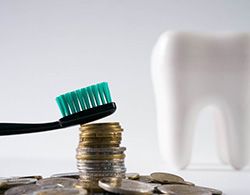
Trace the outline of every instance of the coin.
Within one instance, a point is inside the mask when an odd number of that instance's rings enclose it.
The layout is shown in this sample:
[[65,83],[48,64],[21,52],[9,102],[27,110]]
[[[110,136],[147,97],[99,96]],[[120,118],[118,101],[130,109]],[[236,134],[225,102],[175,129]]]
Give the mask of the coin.
[[152,194],[154,190],[154,186],[141,182],[133,180],[129,180],[116,178],[102,178],[98,183],[101,188],[109,192],[114,193],[124,194],[129,195],[129,194],[134,195],[141,195]]
[[5,191],[4,195],[16,195],[27,194],[35,191],[41,189],[41,186],[34,184],[27,184],[29,185],[24,185],[13,187],[9,189],[6,191]]
[[107,177],[124,177],[125,175],[125,171],[123,172],[117,172],[111,171],[113,172],[91,172],[93,173],[87,172],[81,172],[81,174],[80,178],[85,177],[86,177],[86,176],[91,178],[92,177],[98,177],[102,178]]
[[0,182],[0,189],[1,191],[9,189],[9,188],[21,185],[33,184],[38,180],[34,178],[27,178],[11,177],[13,178],[9,178],[1,179]]
[[71,188],[75,185],[74,184],[78,182],[78,180],[77,179],[69,178],[58,177],[54,177],[52,178],[47,178],[39,180],[38,180],[36,184],[42,186],[51,186],[60,185],[65,188]]
[[42,176],[38,175],[29,175],[31,176],[27,176],[15,177],[13,178],[27,179],[35,179],[39,180],[43,178]]
[[176,195],[211,195],[213,194],[209,191],[205,189],[197,188],[199,187],[185,185],[177,184],[168,184],[166,185],[162,185],[157,187],[157,191],[158,190],[162,193],[164,193]]
[[80,133],[80,137],[120,137],[122,136],[121,132],[115,132],[109,131],[111,132],[96,132],[94,133],[90,132],[92,133],[86,132],[88,133],[84,132]]
[[107,152],[114,153],[123,152],[127,149],[124,147],[118,147],[102,148],[80,148],[82,147],[76,149],[78,150],[76,151],[81,152],[86,152],[93,153],[91,152],[95,153],[98,152],[109,153]]
[[31,194],[29,195],[87,195],[87,191],[83,189],[69,188],[60,188],[56,189],[46,189],[38,190],[34,192]]
[[76,158],[82,160],[106,160],[119,159],[123,159],[125,158],[125,154],[113,154],[111,155],[77,155]]
[[113,141],[120,142],[122,138],[120,137],[84,137],[80,138],[80,141],[83,142],[99,142],[103,143],[104,142],[108,142]]
[[155,181],[151,178],[151,176],[146,175],[143,175],[139,176],[139,181],[146,183],[151,183]]
[[181,182],[179,183],[178,184],[190,185],[191,186],[195,186],[195,184],[189,181],[185,181],[182,183]]
[[101,195],[103,194],[107,194],[103,189],[98,186],[98,181],[86,180],[80,180],[79,183],[78,183],[74,186],[78,189],[86,189],[88,192],[88,194],[94,194],[98,195],[97,194]]
[[83,124],[80,125],[82,129],[83,128],[92,128],[90,129],[94,128],[98,128],[105,127],[105,128],[110,127],[120,127],[120,126],[119,122],[106,122],[102,123],[97,123]]
[[197,186],[195,187],[203,190],[206,190],[210,192],[214,195],[222,195],[223,192],[219,190],[211,188],[199,186]]
[[99,192],[101,188],[98,185],[98,181],[103,178],[108,177],[112,177],[125,178],[126,169],[124,161],[125,157],[124,151],[127,149],[124,147],[119,147],[122,139],[122,134],[123,130],[118,122],[112,122],[110,123],[96,123],[81,125],[80,130],[80,136],[79,143],[78,147],[76,151],[77,167],[79,171],[80,177],[79,182],[77,186],[86,188],[90,191]]
[[138,173],[126,173],[126,178],[129,179],[134,180],[138,180],[140,176]]
[[54,174],[50,176],[52,177],[61,177],[68,178],[79,179],[79,172],[71,172],[70,173],[66,173]]
[[177,182],[183,183],[184,181],[184,179],[176,175],[168,173],[158,172],[154,172],[156,173],[153,173],[150,175],[153,180],[157,182],[164,183],[162,184],[173,183],[179,183]]

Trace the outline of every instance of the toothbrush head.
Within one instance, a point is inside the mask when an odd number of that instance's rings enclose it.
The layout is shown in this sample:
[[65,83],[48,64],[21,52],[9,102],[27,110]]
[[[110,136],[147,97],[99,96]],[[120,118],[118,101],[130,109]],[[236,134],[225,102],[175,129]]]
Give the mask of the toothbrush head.
[[97,120],[105,117],[115,112],[116,108],[116,104],[112,100],[109,88],[107,82],[103,82],[98,84],[93,85],[83,88],[61,95],[56,98],[56,101],[59,107],[63,117],[59,121],[61,127],[66,127],[78,124],[83,124]]
[[89,86],[88,87],[79,89],[75,91],[69,92],[65,94],[61,95],[56,98],[56,101],[63,117],[68,116],[72,114],[77,113],[81,111],[96,107],[107,104],[112,102],[110,91],[107,82],[103,82],[101,83]]

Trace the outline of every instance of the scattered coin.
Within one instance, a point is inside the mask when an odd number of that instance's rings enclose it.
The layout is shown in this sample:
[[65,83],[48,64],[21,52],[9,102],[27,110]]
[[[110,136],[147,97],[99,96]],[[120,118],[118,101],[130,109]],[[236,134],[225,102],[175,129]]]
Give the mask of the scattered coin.
[[222,191],[216,189],[205,187],[199,186],[195,186],[198,188],[209,191],[210,192],[214,195],[222,195]]
[[195,186],[191,186],[179,184],[168,184],[166,185],[162,185],[157,187],[157,190],[161,192],[161,193],[165,193],[173,195],[213,195],[212,192],[206,189],[203,189]]
[[14,178],[10,178],[2,179],[0,181],[0,189],[1,191],[9,189],[9,188],[21,185],[33,184],[36,183],[37,179],[33,178],[28,178],[12,177]]
[[113,193],[123,194],[130,195],[141,195],[152,194],[154,190],[154,186],[153,186],[150,184],[148,184],[141,182],[133,180],[129,180],[117,178],[104,178],[100,180],[99,181],[99,186],[106,191]]
[[134,180],[138,180],[140,177],[141,176],[137,173],[126,173],[126,178],[129,179]]
[[63,187],[66,188],[70,188],[74,187],[74,186],[78,181],[77,179],[69,178],[58,177],[54,177],[52,178],[47,178],[39,180],[38,180],[36,184],[42,186],[58,186],[58,185]]
[[17,178],[23,179],[27,179],[32,178],[30,179],[35,179],[39,180],[43,178],[42,176],[38,175],[32,175],[28,176],[16,177]]
[[195,184],[191,182],[187,181],[183,181],[185,182],[182,184],[193,186],[195,186]]
[[68,178],[79,179],[79,172],[71,172],[70,173],[66,173],[54,174],[50,176],[52,177],[59,177]]
[[153,183],[154,181],[151,176],[147,175],[140,175],[138,180],[141,182],[148,183]]
[[46,189],[34,191],[33,193],[27,195],[87,195],[87,191],[83,189],[69,188],[60,188],[56,189]]
[[156,172],[154,173],[153,173],[150,175],[153,180],[160,183],[164,184],[171,183],[180,183],[178,182],[183,183],[184,181],[184,179],[179,176],[173,174],[160,172]]
[[17,195],[28,194],[37,190],[41,189],[41,186],[34,184],[27,184],[29,185],[24,185],[13,187],[9,189],[6,191],[5,191],[4,195]]

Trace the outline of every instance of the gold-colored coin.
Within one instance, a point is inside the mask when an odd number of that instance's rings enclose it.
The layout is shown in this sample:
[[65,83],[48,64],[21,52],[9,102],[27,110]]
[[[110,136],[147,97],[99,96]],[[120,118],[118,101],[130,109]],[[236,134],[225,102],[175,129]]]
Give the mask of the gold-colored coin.
[[98,179],[97,181],[89,180],[80,180],[76,185],[75,183],[75,188],[79,189],[83,189],[87,190],[89,194],[96,193],[103,193],[104,191],[103,189],[99,187],[98,183]]
[[105,129],[116,130],[120,130],[122,129],[121,126],[113,125],[105,125],[107,126],[103,125],[104,126],[97,125],[93,125],[91,126],[82,126],[81,125],[80,130],[86,131],[84,130],[88,131],[87,130],[93,131],[91,130]]
[[83,134],[90,134],[88,133],[97,134],[104,134],[117,133],[121,133],[124,131],[121,129],[96,129],[84,130],[80,129],[80,135]]
[[113,127],[111,126],[116,126],[114,127],[119,126],[120,128],[120,126],[119,122],[105,122],[107,123],[103,122],[105,123],[95,123],[85,124],[81,124],[80,126],[85,128],[90,127],[91,128],[96,127],[100,127],[105,126],[105,127],[109,126]]
[[110,141],[106,142],[108,141],[104,142],[106,141],[101,142],[85,141],[86,142],[81,142],[79,145],[79,147],[92,147],[100,145],[102,146],[106,145],[108,147],[118,147],[120,145],[121,141]]
[[80,132],[93,132],[98,131],[96,132],[101,132],[106,130],[107,132],[109,131],[116,132],[120,132],[124,130],[120,127],[110,127],[106,126],[108,127],[80,127]]
[[184,181],[184,179],[176,175],[168,173],[158,172],[154,172],[156,173],[153,173],[150,175],[153,180],[160,183],[167,184],[173,184],[171,183],[175,184],[180,183],[178,182],[183,183]]
[[122,129],[120,125],[98,125],[98,123],[95,124],[83,126],[80,126],[80,130],[89,130],[104,129],[108,129],[113,130],[115,129],[120,130]]
[[81,139],[80,137],[80,142],[86,142],[84,141],[89,142],[104,142],[117,141],[121,141],[121,137],[82,137]]
[[120,137],[122,136],[121,132],[98,132],[94,133],[90,132],[83,132],[85,133],[80,133],[80,137]]
[[145,183],[153,183],[154,182],[152,178],[150,177],[152,176],[146,175],[140,175],[138,180]]
[[83,147],[84,149],[84,147],[88,148],[92,147],[90,148],[104,148],[115,147],[119,147],[120,143],[121,142],[117,142],[113,143],[100,143],[102,144],[98,143],[100,144],[96,143],[83,143],[79,144],[79,147]]
[[126,173],[126,178],[129,179],[134,180],[138,180],[140,177],[141,176],[137,173]]

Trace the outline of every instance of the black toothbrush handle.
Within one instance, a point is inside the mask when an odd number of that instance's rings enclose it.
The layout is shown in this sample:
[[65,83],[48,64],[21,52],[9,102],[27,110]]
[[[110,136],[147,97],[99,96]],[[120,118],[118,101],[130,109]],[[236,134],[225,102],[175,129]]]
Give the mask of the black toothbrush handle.
[[58,121],[46,123],[29,124],[27,123],[0,123],[0,136],[8,135],[23,134],[40,132],[54,130],[72,126],[75,125],[81,124],[85,124],[105,117],[110,115],[116,111],[116,105],[114,102],[106,104],[96,107],[95,107],[72,114],[73,115],[66,116],[62,118]]
[[57,121],[55,122],[36,124],[18,123],[0,123],[0,136],[8,135],[23,134],[38,132],[46,131],[51,130],[57,129],[61,128],[60,123]]

